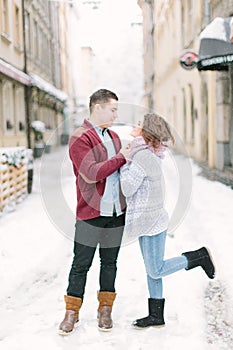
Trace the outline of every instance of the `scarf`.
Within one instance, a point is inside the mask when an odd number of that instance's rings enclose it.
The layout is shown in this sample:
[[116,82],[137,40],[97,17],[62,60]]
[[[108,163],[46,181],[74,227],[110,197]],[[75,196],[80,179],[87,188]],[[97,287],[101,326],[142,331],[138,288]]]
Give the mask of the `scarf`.
[[128,158],[131,162],[133,157],[139,150],[148,149],[158,156],[159,158],[163,159],[165,158],[165,154],[164,154],[167,148],[168,147],[161,142],[158,148],[156,149],[153,148],[152,145],[146,143],[143,137],[141,136],[137,136],[139,137],[135,137],[133,141],[131,143],[131,147],[130,152]]

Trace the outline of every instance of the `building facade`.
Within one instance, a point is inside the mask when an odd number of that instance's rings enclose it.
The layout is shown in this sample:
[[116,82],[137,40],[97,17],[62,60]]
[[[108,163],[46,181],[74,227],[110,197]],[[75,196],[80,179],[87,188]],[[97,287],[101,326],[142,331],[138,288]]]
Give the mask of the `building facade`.
[[[27,118],[29,122],[29,126],[35,120],[41,120],[45,125],[44,142],[50,143],[51,139],[51,135],[55,132],[57,136],[52,138],[52,144],[58,144],[62,131],[59,127],[63,120],[63,114],[67,97],[67,86],[66,77],[64,71],[66,64],[66,57],[64,53],[66,49],[63,35],[66,34],[66,15],[64,5],[56,2],[36,0],[24,0],[24,19],[25,41],[25,70],[30,78],[30,85],[27,90],[26,94],[27,112]],[[29,133],[29,138],[28,143],[34,147],[33,135]]]
[[0,0],[0,146],[27,146],[33,149],[35,141],[31,127],[32,121],[39,120],[45,124],[44,143],[49,142],[51,135],[55,136],[52,141],[53,144],[59,144],[64,133],[68,136],[67,118],[68,120],[67,101],[70,91],[69,54],[67,41],[68,33],[68,3],[62,3],[45,0]]
[[[153,108],[167,118],[176,131],[179,141],[176,148],[185,149],[189,155],[199,161],[208,163],[209,167],[221,169],[232,167],[232,142],[232,69],[229,65],[229,71],[199,71],[195,68],[188,70],[183,69],[180,64],[180,58],[187,50],[198,54],[200,43],[200,34],[216,16],[225,17],[232,16],[233,0],[222,1],[200,0],[201,1],[185,0],[178,1],[172,0],[161,1],[139,0],[140,5],[145,8],[149,4],[153,12],[153,26],[146,39],[151,42],[151,33],[152,31],[154,52],[151,56],[153,61],[153,73],[145,75],[145,84],[150,78],[150,84],[154,84],[152,90],[153,98]],[[151,26],[151,18],[148,25],[148,14],[144,19],[144,27]],[[145,54],[145,62],[151,59],[147,50]]]
[[13,145],[18,146],[25,145],[27,141],[26,135],[25,102],[24,90],[25,86],[29,85],[29,77],[23,73],[24,67],[23,35],[22,4],[21,0],[1,0],[0,3],[0,147]]
[[[233,64],[231,63],[228,68],[228,71],[217,71],[215,79],[216,81],[216,104],[215,108],[216,112],[215,119],[216,117],[216,164],[217,168],[222,169],[232,170],[233,166]],[[228,0],[222,1],[212,0],[210,1],[211,11],[211,19],[218,17],[224,17],[224,18],[233,16],[233,0]]]
[[150,109],[154,109],[154,101],[153,97],[154,95],[153,91],[154,87],[154,27],[155,23],[154,18],[154,0],[138,0],[138,4],[142,10],[143,22],[143,38],[144,60],[144,96],[143,100],[145,106]]
[[179,62],[179,58],[185,50],[192,50],[198,53],[199,43],[199,35],[205,25],[204,1],[156,1],[154,7],[154,17],[156,18],[154,32],[154,53],[155,61],[154,72],[155,76],[154,81],[154,108],[168,119],[174,128],[182,145],[178,144],[178,148],[185,148],[189,155],[200,161],[207,161],[209,158],[209,152],[213,144],[209,144],[210,138],[208,138],[210,125],[208,111],[209,103],[207,93],[210,88],[208,82],[207,73],[200,74],[197,69],[187,70],[183,69]]

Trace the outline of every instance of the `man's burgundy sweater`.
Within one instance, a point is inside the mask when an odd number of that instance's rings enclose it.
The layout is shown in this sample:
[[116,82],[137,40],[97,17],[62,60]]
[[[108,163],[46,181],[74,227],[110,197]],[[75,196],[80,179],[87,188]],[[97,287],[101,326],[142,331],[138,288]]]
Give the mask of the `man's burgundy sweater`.
[[[108,130],[116,150],[116,154],[117,155],[108,160],[107,150],[91,123],[85,119],[82,125],[74,132],[69,141],[69,152],[73,167],[74,173],[76,177],[77,199],[77,205],[76,216],[77,220],[86,220],[100,216],[100,202],[104,192],[106,181],[106,177],[110,175],[121,167],[126,161],[123,155],[119,152],[121,148],[121,142],[118,135],[111,130]],[[125,200],[120,189],[120,199],[122,211],[125,211]]]

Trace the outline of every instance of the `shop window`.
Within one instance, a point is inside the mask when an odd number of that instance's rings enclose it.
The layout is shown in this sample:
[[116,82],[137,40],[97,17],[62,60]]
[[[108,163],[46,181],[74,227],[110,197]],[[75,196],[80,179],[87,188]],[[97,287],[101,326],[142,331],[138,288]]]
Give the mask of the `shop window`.
[[18,124],[19,130],[20,131],[24,131],[25,130],[25,126],[23,122],[21,121],[19,121],[19,126]]
[[8,81],[4,81],[3,85],[2,94],[2,110],[4,123],[5,129],[6,131],[10,131],[13,129],[14,123],[14,101],[13,88],[12,84]]
[[8,130],[12,130],[13,129],[13,125],[11,121],[10,120],[6,120],[6,129]]

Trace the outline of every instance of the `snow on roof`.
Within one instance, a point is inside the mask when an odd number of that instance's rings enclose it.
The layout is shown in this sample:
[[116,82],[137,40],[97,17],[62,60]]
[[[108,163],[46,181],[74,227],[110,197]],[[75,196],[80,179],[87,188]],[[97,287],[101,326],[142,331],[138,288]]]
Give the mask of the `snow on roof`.
[[1,59],[0,60],[0,72],[7,75],[16,80],[24,84],[29,85],[30,81],[28,75],[16,68],[10,64]]
[[226,19],[221,17],[217,17],[209,24],[208,24],[206,28],[202,31],[200,35],[200,39],[208,38],[211,39],[216,39],[226,41],[230,40],[227,38],[226,23]]
[[58,89],[51,84],[46,81],[40,77],[33,73],[29,73],[29,75],[31,79],[31,84],[32,86],[36,86],[40,89],[55,97],[59,100],[63,102],[67,99],[68,96],[62,91]]
[[1,59],[0,60],[0,72],[1,72],[22,83],[28,85],[36,86],[40,89],[55,97],[56,98],[64,103],[68,98],[67,94],[57,88],[40,77],[33,73],[26,74],[20,70],[14,67],[10,64]]

